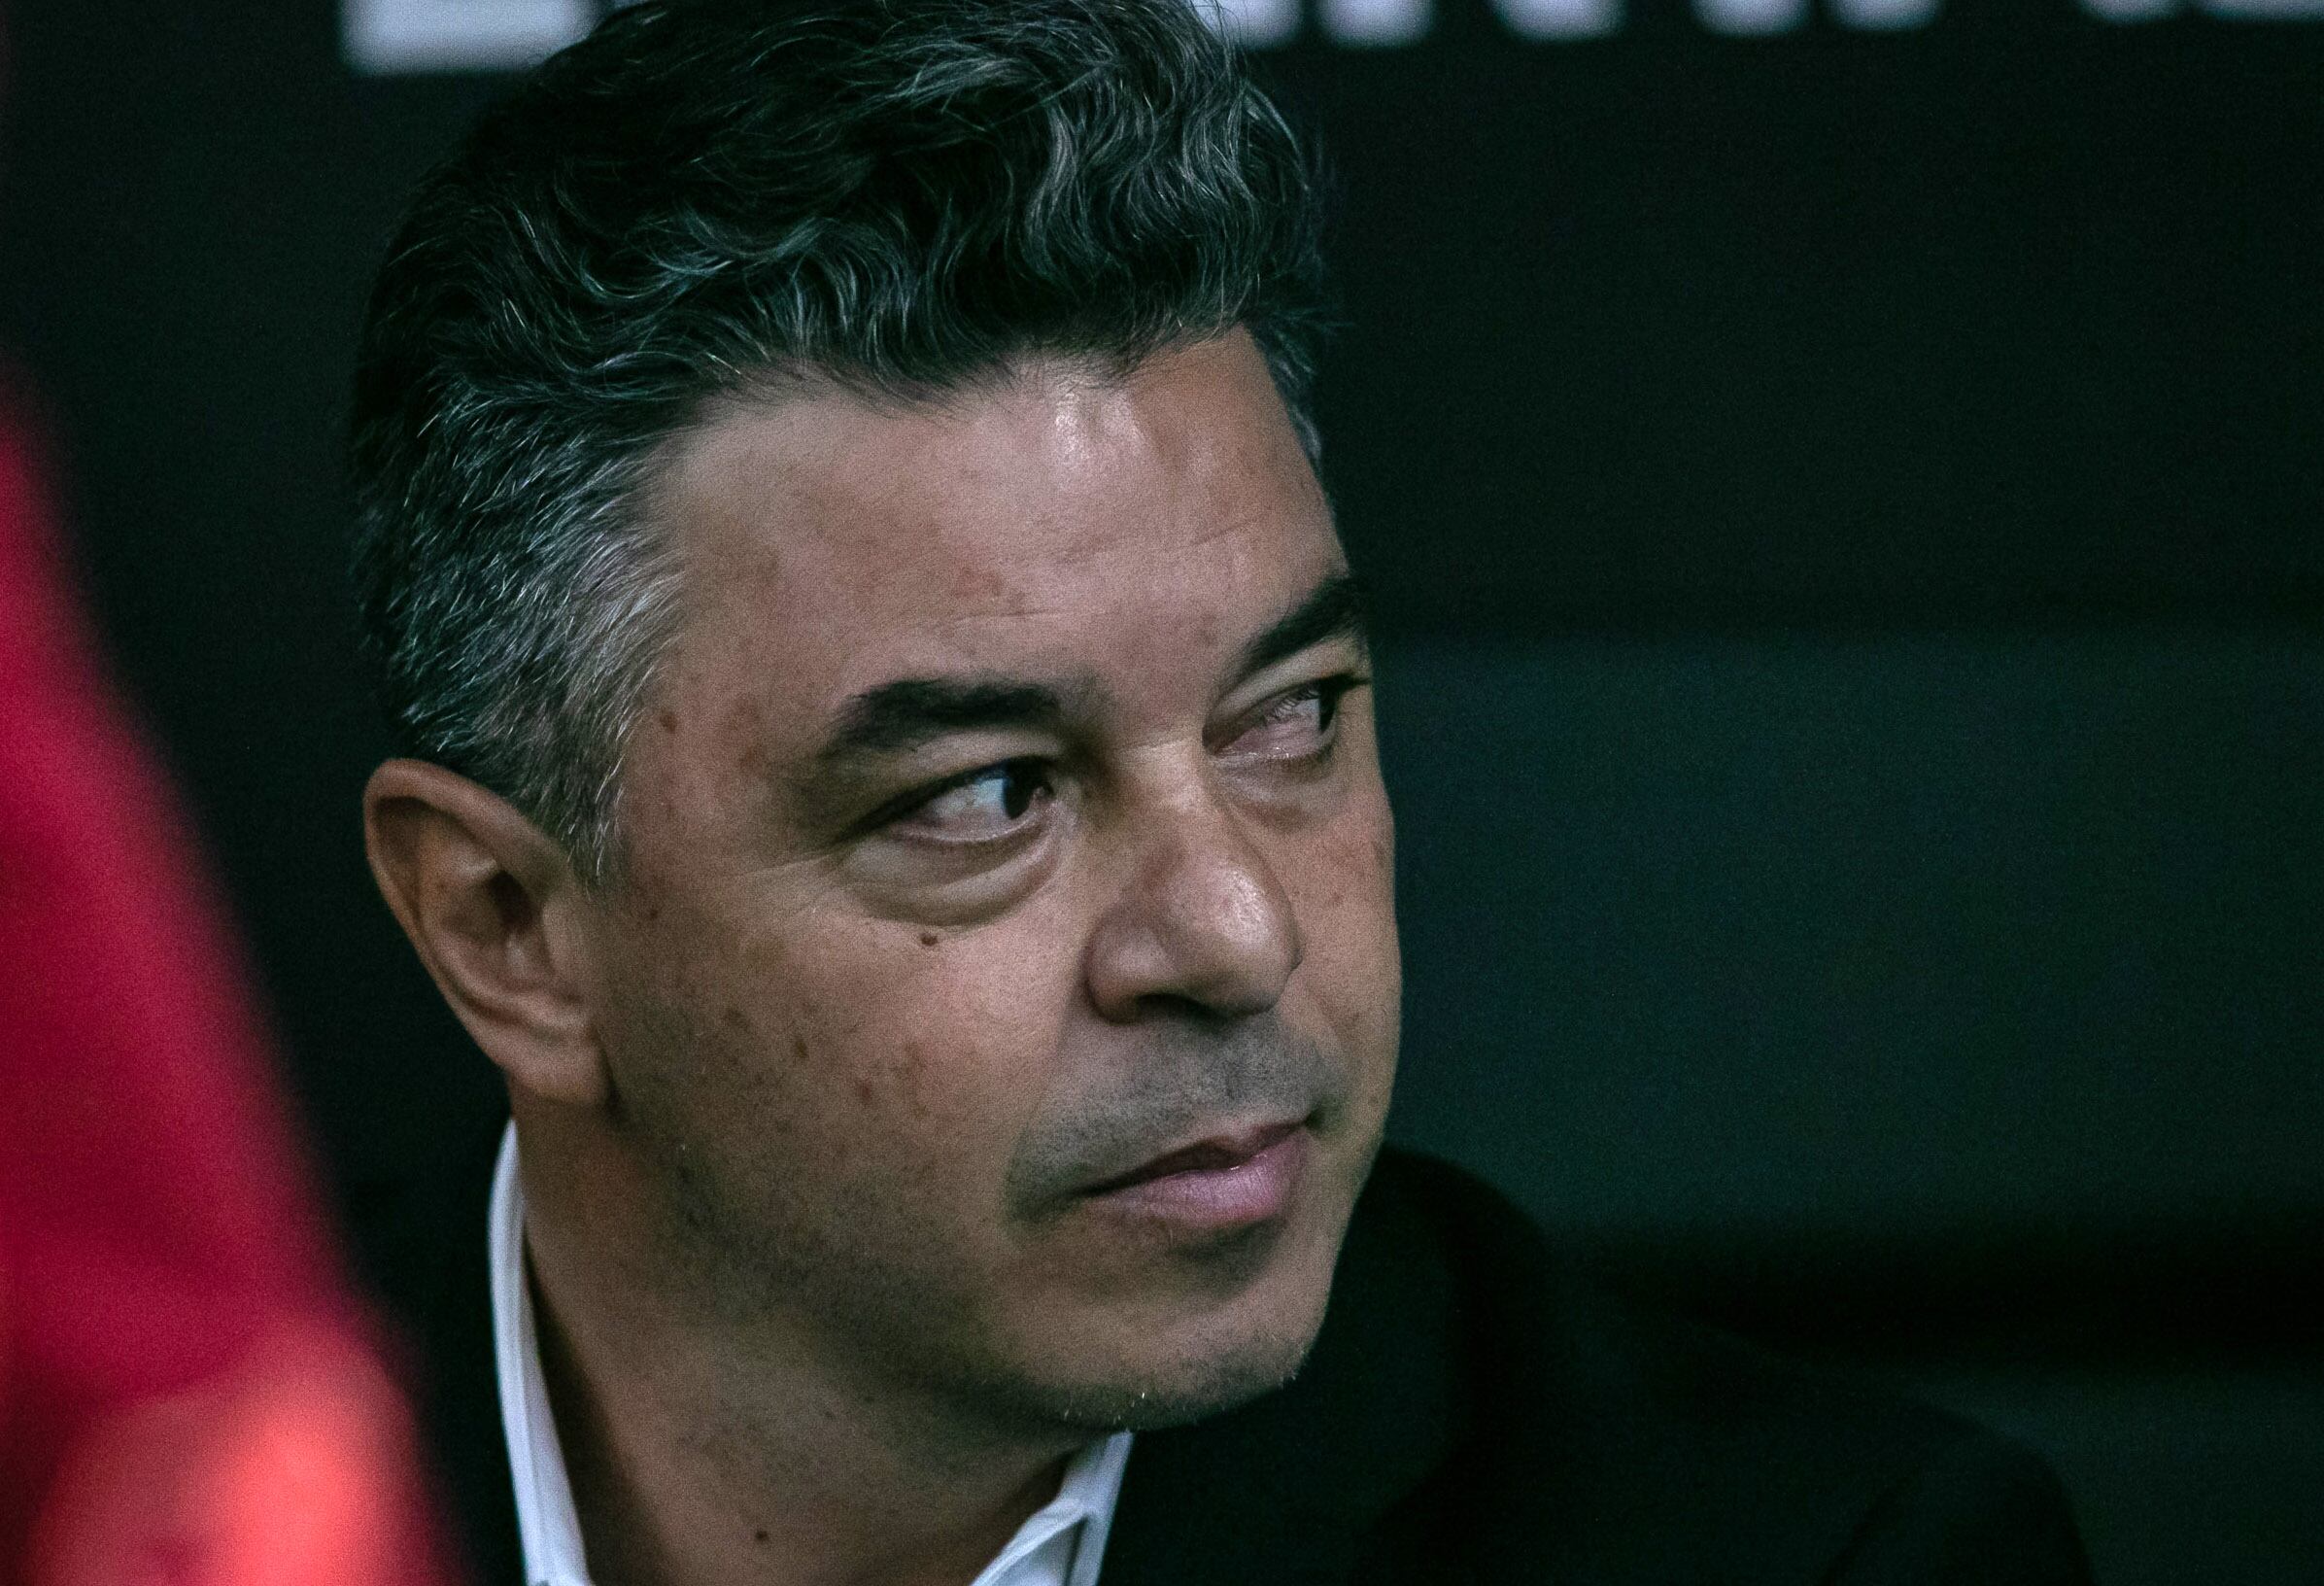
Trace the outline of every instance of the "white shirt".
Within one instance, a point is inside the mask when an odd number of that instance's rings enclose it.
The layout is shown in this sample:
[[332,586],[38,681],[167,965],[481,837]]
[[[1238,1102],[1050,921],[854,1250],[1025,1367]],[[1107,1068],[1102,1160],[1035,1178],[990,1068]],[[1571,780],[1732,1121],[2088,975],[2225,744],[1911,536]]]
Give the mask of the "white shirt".
[[[488,1212],[494,1330],[501,1412],[508,1446],[526,1577],[530,1586],[590,1586],[579,1524],[542,1374],[532,1306],[523,1255],[524,1202],[513,1122],[503,1136]],[[1095,1586],[1132,1438],[1124,1431],[1092,1443],[1069,1463],[1057,1497],[1030,1517],[972,1586]]]

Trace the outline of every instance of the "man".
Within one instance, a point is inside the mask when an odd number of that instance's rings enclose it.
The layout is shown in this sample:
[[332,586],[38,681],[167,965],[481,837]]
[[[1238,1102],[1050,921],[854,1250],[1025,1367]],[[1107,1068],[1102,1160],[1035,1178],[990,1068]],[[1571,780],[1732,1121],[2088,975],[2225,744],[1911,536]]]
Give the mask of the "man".
[[1455,1171],[1377,1153],[1399,1017],[1389,815],[1376,759],[1361,609],[1317,480],[1306,392],[1318,309],[1314,224],[1300,154],[1281,119],[1180,0],[849,0],[829,10],[648,0],[543,67],[424,187],[383,270],[366,329],[354,424],[362,596],[403,757],[379,768],[364,799],[369,854],[386,897],[457,1014],[507,1078],[514,1125],[449,1215],[463,1254],[428,1304],[440,1438],[490,1581],[630,1583],[1434,1581],[2076,1579],[2080,1555],[2053,1484],[2031,1458],[1958,1424],[1798,1378],[1724,1345],[1620,1318],[1567,1284],[1521,1218]]

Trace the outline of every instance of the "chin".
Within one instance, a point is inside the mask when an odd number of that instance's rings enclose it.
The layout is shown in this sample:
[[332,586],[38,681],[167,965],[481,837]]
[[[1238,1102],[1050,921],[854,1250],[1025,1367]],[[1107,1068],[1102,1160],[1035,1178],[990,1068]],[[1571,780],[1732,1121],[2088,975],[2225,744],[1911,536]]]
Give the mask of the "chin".
[[1110,1285],[1107,1294],[1049,1295],[1038,1308],[1019,1313],[1011,1343],[985,1357],[987,1403],[1018,1418],[1088,1433],[1156,1430],[1197,1422],[1236,1408],[1285,1386],[1302,1367],[1322,1326],[1353,1192],[1323,1194],[1288,1221],[1176,1249],[1161,1263],[1169,1275]]
[[1272,1334],[1239,1339],[1232,1347],[1193,1353],[1173,1361],[1152,1362],[1135,1375],[1125,1373],[1104,1384],[1090,1384],[1067,1390],[1047,1406],[1047,1419],[1092,1432],[1154,1431],[1197,1422],[1238,1407],[1286,1385],[1303,1365],[1316,1332],[1310,1327],[1291,1334]]
[[1051,1392],[1043,1408],[1052,1419],[1088,1431],[1155,1430],[1199,1421],[1237,1407],[1284,1386],[1300,1370],[1319,1330],[1329,1292],[1330,1265],[1316,1270],[1302,1265],[1273,1273],[1274,1281],[1244,1292],[1233,1304],[1198,1307],[1174,1317],[1117,1318],[1109,1339],[1090,1339],[1077,1361],[1052,1360]]

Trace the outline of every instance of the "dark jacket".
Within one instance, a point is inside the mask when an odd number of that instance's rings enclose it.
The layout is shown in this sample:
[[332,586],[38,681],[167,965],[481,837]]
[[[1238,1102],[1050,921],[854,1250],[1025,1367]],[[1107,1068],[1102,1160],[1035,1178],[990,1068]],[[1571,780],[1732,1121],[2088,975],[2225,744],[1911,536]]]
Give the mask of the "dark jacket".
[[[1289,1388],[1197,1427],[1140,1434],[1128,1465],[1101,1586],[1240,1586],[1530,1583],[1581,1586],[1968,1583],[2001,1586],[2086,1582],[2088,1569],[2062,1491],[2034,1455],[1961,1420],[1788,1364],[1732,1340],[1616,1304],[1566,1273],[1536,1227],[1493,1190],[1450,1165],[1392,1150],[1384,1154],[1351,1223],[1326,1321],[1309,1363]],[[428,1432],[469,1541],[480,1586],[522,1586],[522,1567],[494,1372],[485,1237],[492,1141],[481,1141],[462,1174],[370,1229],[373,1265],[422,1356]]]

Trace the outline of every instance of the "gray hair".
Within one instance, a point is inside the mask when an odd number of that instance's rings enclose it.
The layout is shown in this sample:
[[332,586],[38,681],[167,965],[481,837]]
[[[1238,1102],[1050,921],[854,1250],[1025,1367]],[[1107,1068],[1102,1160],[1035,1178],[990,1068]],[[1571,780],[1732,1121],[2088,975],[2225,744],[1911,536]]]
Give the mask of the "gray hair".
[[617,805],[623,748],[681,611],[677,568],[643,506],[657,458],[711,409],[786,374],[814,373],[872,396],[925,401],[1038,354],[1080,358],[1124,370],[1168,343],[1247,328],[1313,457],[1309,386],[1323,312],[1314,181],[1286,122],[1185,0],[854,0],[811,11],[770,0],[650,0],[623,11],[527,79],[418,190],[384,262],[365,317],[351,422],[357,593],[397,749],[452,767],[507,798],[560,844],[591,885],[619,872]]

